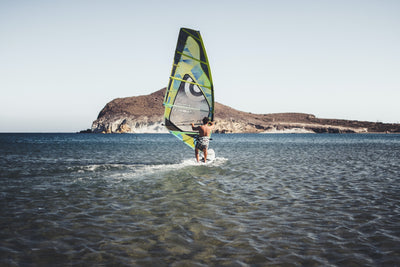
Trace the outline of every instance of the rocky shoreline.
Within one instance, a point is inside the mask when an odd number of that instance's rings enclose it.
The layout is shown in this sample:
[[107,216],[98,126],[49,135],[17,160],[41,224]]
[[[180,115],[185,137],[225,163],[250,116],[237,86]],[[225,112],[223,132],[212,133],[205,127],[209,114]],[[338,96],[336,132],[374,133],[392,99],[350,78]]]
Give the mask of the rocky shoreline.
[[[395,124],[349,120],[326,119],[316,118],[313,114],[295,113],[255,114],[240,111],[216,102],[215,111],[216,109],[215,118],[216,123],[215,130],[216,133],[400,133],[400,124]],[[133,97],[119,98],[110,101],[100,112],[97,119],[92,124],[91,129],[81,131],[81,133],[166,133],[168,132],[163,125],[163,117],[164,109],[162,105],[164,94],[166,89],[164,88],[151,94],[147,95]]]

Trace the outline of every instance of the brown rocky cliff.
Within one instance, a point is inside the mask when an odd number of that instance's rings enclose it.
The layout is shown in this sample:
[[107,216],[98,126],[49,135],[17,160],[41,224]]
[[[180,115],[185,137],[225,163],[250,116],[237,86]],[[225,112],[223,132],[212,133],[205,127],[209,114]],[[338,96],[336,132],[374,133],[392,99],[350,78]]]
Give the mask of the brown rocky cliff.
[[[365,133],[369,132],[386,133],[400,133],[400,124],[389,124],[357,121],[328,119],[320,119],[311,114],[295,113],[255,114],[240,111],[216,102],[215,109],[215,119],[216,123],[215,132],[224,133],[249,133],[272,132],[293,132],[328,133]],[[166,88],[164,88],[148,95],[113,99],[100,112],[97,119],[92,123],[92,132],[99,133],[121,133],[160,132],[168,132],[162,124],[163,120],[164,108],[162,105]]]
[[164,107],[162,106],[165,90],[164,88],[149,95],[139,96],[135,97],[117,98],[106,104],[99,114],[97,120],[103,117],[120,115],[137,116],[151,115],[162,116],[164,111]]

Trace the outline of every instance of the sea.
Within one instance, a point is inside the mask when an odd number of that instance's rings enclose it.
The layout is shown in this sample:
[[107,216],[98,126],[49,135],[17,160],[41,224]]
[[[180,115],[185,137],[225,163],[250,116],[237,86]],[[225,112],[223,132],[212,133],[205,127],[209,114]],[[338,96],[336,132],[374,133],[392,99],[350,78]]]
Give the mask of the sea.
[[214,134],[210,146],[216,153],[215,161],[208,163],[196,163],[192,149],[170,134],[122,134],[26,133],[1,133],[0,138],[0,266],[400,266],[400,134]]

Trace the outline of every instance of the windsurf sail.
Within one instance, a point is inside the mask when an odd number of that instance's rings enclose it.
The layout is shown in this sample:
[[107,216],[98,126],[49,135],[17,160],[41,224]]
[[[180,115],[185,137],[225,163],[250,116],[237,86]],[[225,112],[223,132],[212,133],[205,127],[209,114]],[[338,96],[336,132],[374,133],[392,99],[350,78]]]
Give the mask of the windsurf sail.
[[165,108],[164,119],[166,128],[175,136],[191,147],[195,148],[195,142],[198,132],[192,131],[191,122],[200,126],[204,117],[208,117],[210,121],[213,121],[214,115],[214,92],[210,68],[204,45],[199,31],[185,28],[181,28],[179,34],[170,78],[163,104]]

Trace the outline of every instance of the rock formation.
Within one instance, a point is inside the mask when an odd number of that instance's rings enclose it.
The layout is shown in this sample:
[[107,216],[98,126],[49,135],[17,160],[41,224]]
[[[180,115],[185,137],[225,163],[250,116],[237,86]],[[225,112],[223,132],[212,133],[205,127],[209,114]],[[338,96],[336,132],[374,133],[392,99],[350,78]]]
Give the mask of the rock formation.
[[[255,114],[239,111],[232,108],[216,102],[215,111],[215,119],[216,123],[215,130],[216,133],[274,133],[278,132],[299,133],[400,133],[400,124],[390,124],[369,122],[348,120],[324,119],[316,118],[313,114],[293,113]],[[166,88],[164,88],[151,94],[142,96],[122,98],[117,98],[106,104],[99,114],[97,119],[93,123],[91,129],[93,133],[164,133],[168,132],[163,125],[163,118],[164,108],[162,104]]]
[[156,132],[168,132],[162,124],[164,109],[162,105],[165,89],[162,89],[149,95],[123,98],[117,98],[106,104],[99,114],[97,120],[94,121],[92,125],[92,132],[97,133],[133,133]]

